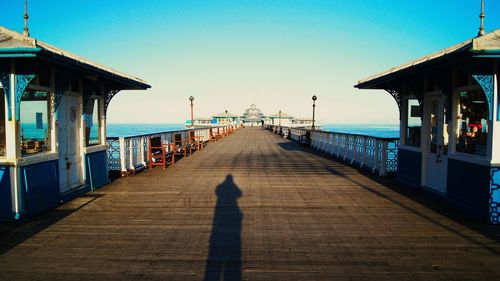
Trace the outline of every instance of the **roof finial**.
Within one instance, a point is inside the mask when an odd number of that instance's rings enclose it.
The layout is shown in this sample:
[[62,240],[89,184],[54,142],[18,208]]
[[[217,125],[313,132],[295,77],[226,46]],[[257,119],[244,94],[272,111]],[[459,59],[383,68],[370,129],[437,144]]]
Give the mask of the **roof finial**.
[[27,0],[25,0],[24,11],[24,28],[23,35],[29,37],[30,35],[28,25],[28,21],[29,17],[28,12],[28,5]]
[[480,19],[480,26],[478,34],[478,36],[482,36],[485,35],[484,24],[484,20],[485,16],[484,11],[484,0],[481,0],[481,12],[479,17]]

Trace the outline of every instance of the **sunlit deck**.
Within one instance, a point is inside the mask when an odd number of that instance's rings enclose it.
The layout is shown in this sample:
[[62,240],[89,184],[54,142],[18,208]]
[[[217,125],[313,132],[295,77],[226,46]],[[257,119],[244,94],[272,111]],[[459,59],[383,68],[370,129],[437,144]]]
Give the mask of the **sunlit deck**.
[[147,170],[137,175],[118,179],[105,187],[75,200],[24,224],[0,224],[0,280],[8,280],[498,280],[500,276],[500,227],[474,222],[455,211],[410,190],[396,185],[390,180],[381,180],[356,169],[323,157],[260,128],[247,128],[208,146],[205,152],[198,152],[166,169]]

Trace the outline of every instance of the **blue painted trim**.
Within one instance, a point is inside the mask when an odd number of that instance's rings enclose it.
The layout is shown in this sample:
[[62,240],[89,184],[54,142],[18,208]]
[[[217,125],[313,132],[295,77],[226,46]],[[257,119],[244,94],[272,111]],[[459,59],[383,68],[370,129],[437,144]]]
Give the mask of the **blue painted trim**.
[[87,167],[89,175],[90,185],[91,190],[95,190],[94,189],[92,174],[92,170],[90,164],[90,159],[87,157],[86,156]]
[[4,58],[6,57],[10,58],[25,57],[36,57],[36,54],[26,53],[18,53],[14,54],[0,54],[0,57]]
[[28,189],[28,184],[26,172],[26,168],[25,170],[24,168],[23,173],[25,187],[25,191],[28,192],[29,188]]
[[20,118],[20,105],[23,93],[30,82],[34,79],[36,75],[32,74],[18,74],[15,76],[16,80],[16,93],[15,97],[16,97],[15,103],[16,101],[15,115],[16,121],[21,119]]
[[0,50],[0,54],[7,53],[34,53],[39,52],[43,49],[41,48],[34,48],[24,47],[20,47],[18,48],[1,48]]
[[493,82],[493,75],[472,75],[472,76],[479,84],[483,90],[488,103],[489,109],[489,120],[493,122],[493,97],[494,93]]

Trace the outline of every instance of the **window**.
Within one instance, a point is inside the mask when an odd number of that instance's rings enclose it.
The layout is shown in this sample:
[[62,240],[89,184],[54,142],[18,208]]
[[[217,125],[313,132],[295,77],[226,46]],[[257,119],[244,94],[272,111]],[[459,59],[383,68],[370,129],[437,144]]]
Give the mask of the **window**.
[[469,154],[484,156],[486,156],[487,151],[488,127],[488,105],[485,96],[481,90],[477,89],[478,90],[460,91],[458,94],[458,101],[459,101],[457,129],[458,133],[456,147],[456,151]]
[[[5,111],[5,99],[0,97],[0,156],[5,156],[6,154],[6,131],[5,133],[6,128]],[[4,98],[3,92],[3,90],[0,86],[0,96]]]
[[417,99],[413,97],[408,97],[406,104],[407,112],[405,121],[406,121],[405,128],[406,126],[406,135],[405,144],[408,146],[420,147],[421,137],[421,122],[422,124],[421,115],[421,110],[420,105]]
[[99,99],[93,99],[88,102],[91,104],[87,105],[91,108],[91,111],[85,114],[86,134],[85,138],[86,140],[86,146],[100,145],[100,131],[99,108]]
[[50,111],[49,92],[29,89],[24,92],[21,99],[20,107],[21,149],[22,155],[27,155],[46,151],[50,151],[51,124],[49,115]]

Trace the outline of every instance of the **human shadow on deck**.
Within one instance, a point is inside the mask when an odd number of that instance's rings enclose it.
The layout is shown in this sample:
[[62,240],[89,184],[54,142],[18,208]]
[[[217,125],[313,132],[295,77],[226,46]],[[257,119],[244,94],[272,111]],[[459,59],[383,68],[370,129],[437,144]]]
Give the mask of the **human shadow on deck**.
[[237,199],[242,196],[242,192],[234,182],[232,175],[227,175],[225,181],[218,185],[215,191],[217,198],[217,202],[215,207],[211,234],[209,244],[209,250],[206,265],[204,279],[206,281],[231,280],[240,281],[242,275],[241,270],[242,266],[241,243],[241,232],[243,215],[238,205]]

